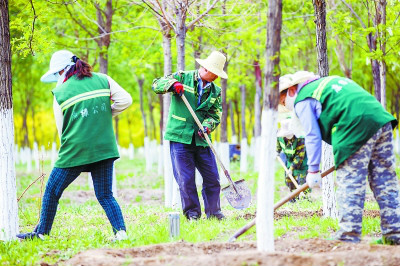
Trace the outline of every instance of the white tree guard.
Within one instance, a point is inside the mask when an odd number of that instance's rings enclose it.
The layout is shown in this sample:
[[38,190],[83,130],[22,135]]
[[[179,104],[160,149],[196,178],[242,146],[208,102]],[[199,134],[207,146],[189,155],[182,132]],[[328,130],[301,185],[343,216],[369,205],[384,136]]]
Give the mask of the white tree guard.
[[[229,143],[227,142],[223,142],[219,143],[219,150],[215,150],[217,151],[222,163],[228,172],[230,172],[230,167],[229,148]],[[225,185],[229,184],[229,182],[226,177],[224,171],[223,172],[221,168],[219,172],[220,178],[220,182],[221,186],[225,186]]]
[[13,240],[19,232],[18,225],[18,211],[16,189],[16,177],[14,156],[14,126],[12,109],[4,109],[0,111],[0,240],[5,241]]
[[262,112],[261,146],[256,147],[260,147],[259,160],[257,201],[256,229],[257,243],[257,251],[268,252],[274,251],[274,205],[274,188],[275,166],[276,143],[277,121],[277,112],[268,108]]
[[[324,217],[338,218],[338,211],[336,205],[336,197],[334,187],[334,174],[332,173],[322,178],[323,201],[323,213]],[[322,155],[321,159],[322,163],[322,172],[325,171],[334,165],[334,160],[332,146],[323,141],[322,148]]]
[[248,149],[247,138],[243,138],[241,141],[241,148],[240,153],[241,151],[240,160],[240,172],[245,173],[248,171],[248,161],[247,163]]

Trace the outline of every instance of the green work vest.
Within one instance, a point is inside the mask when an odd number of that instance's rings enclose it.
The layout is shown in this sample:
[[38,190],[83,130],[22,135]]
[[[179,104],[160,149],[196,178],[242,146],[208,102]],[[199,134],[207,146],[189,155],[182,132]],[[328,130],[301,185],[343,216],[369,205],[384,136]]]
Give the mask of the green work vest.
[[119,155],[112,124],[112,118],[110,100],[110,87],[106,76],[101,74],[92,73],[93,76],[78,80],[75,75],[70,78],[64,83],[56,88],[52,91],[63,113],[63,125],[61,139],[61,145],[55,167],[62,168],[66,168],[88,164],[111,158],[118,158]]
[[313,98],[321,102],[322,108],[318,123],[320,128],[322,139],[333,147],[334,158],[336,168],[354,153],[372,137],[386,123],[391,122],[393,129],[397,124],[396,119],[384,109],[380,103],[370,94],[352,80],[336,76],[330,76],[321,78],[306,85],[300,90],[296,99],[295,104],[307,98]]
[[[209,89],[203,93],[199,107],[198,105],[198,96],[197,87],[198,83],[197,79],[198,71],[181,71],[163,78],[157,79],[153,82],[153,90],[157,93],[165,93],[169,91],[174,83],[178,81],[184,85],[184,94],[202,125],[207,126],[210,130],[214,130],[217,124],[219,124],[222,111],[220,99],[221,97],[221,89],[212,82]],[[206,140],[199,137],[197,133],[199,128],[193,118],[182,99],[178,95],[172,94],[165,135],[164,138],[171,141],[187,144],[191,144],[194,134],[196,146],[208,147]]]
[[[292,144],[287,144],[284,139],[283,137],[278,137],[278,141],[281,148],[284,153],[285,153],[286,157],[286,166],[288,169],[292,166],[294,158],[296,155],[298,140],[298,138],[295,139]],[[307,162],[307,157],[304,149],[303,147],[304,154],[304,158],[300,168],[296,169],[293,169],[293,174],[294,176],[298,176],[299,174],[303,174],[307,172],[308,167]]]

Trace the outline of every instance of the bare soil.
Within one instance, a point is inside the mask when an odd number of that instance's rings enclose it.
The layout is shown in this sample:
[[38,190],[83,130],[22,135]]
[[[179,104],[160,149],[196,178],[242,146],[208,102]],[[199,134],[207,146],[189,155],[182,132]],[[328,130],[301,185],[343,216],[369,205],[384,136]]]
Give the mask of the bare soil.
[[258,252],[254,242],[231,243],[199,243],[195,244],[184,242],[169,243],[126,249],[104,249],[90,250],[79,253],[73,258],[62,264],[71,265],[91,266],[132,265],[227,265],[237,266],[252,265],[284,265],[289,266],[340,265],[386,265],[391,266],[400,265],[400,246],[371,245],[365,241],[359,244],[348,243],[318,239],[295,240],[279,239],[275,241],[275,252]]

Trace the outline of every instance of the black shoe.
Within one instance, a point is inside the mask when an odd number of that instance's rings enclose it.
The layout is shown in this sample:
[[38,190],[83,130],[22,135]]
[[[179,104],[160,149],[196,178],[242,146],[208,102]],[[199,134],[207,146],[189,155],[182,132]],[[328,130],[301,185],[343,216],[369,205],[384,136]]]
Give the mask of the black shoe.
[[191,215],[190,217],[189,215],[187,219],[190,221],[195,221],[200,219],[201,218],[197,215]]
[[223,220],[227,218],[221,213],[215,213],[217,214],[213,214],[208,217],[208,219],[212,219]]
[[380,240],[384,243],[382,244],[391,245],[400,245],[400,237],[392,235],[393,236],[382,236],[382,240]]
[[21,233],[16,235],[17,238],[23,240],[30,240],[37,239],[44,240],[44,236],[43,235],[36,232],[30,232],[28,233]]

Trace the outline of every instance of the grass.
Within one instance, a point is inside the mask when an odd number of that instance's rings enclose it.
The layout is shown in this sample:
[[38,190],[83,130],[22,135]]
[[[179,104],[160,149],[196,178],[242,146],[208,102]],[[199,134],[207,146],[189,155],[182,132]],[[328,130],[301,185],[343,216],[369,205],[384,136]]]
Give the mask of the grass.
[[[18,241],[0,242],[0,265],[36,265],[42,262],[53,264],[61,260],[66,260],[83,250],[98,248],[127,248],[153,244],[173,242],[179,240],[190,242],[200,242],[213,241],[226,242],[235,231],[249,222],[244,218],[244,214],[254,214],[256,209],[254,204],[248,209],[244,211],[235,210],[229,206],[223,206],[223,212],[227,215],[228,219],[221,221],[201,219],[195,222],[189,222],[181,215],[180,235],[178,239],[170,239],[168,229],[168,213],[174,210],[161,206],[148,206],[139,195],[134,197],[130,203],[121,205],[126,223],[129,240],[117,243],[110,242],[113,236],[110,224],[103,210],[95,199],[79,204],[68,198],[61,198],[57,214],[50,237],[46,237],[46,241]],[[302,218],[286,217],[275,221],[275,238],[294,233],[295,238],[327,237],[338,228],[337,221],[333,219],[314,216]],[[116,162],[116,171],[117,182],[119,187],[134,189],[163,189],[163,178],[157,175],[157,169],[146,173],[144,160],[140,158],[129,160],[124,158]],[[19,223],[21,232],[32,231],[38,220],[41,186],[38,182],[29,189],[19,203]],[[231,163],[231,175],[234,180],[244,178],[248,184],[254,197],[257,189],[257,174],[253,171],[243,174],[239,172],[239,162]],[[17,195],[20,196],[24,189],[35,179],[39,176],[38,172],[31,174],[25,174],[25,166],[17,164]],[[322,198],[312,202],[302,201],[282,206],[293,211],[315,211],[320,209],[322,205]],[[365,218],[363,222],[363,235],[375,236],[380,233],[380,218]],[[68,187],[66,191],[87,191],[91,190],[87,182],[87,178],[84,174]],[[276,190],[275,201],[279,200],[281,196],[280,188],[284,186],[283,169],[278,167],[276,172],[275,185]],[[253,228],[237,241],[256,240],[255,228]],[[376,202],[366,202],[365,209],[378,209]],[[46,181],[51,170],[49,162],[45,162],[43,171],[47,173]]]

